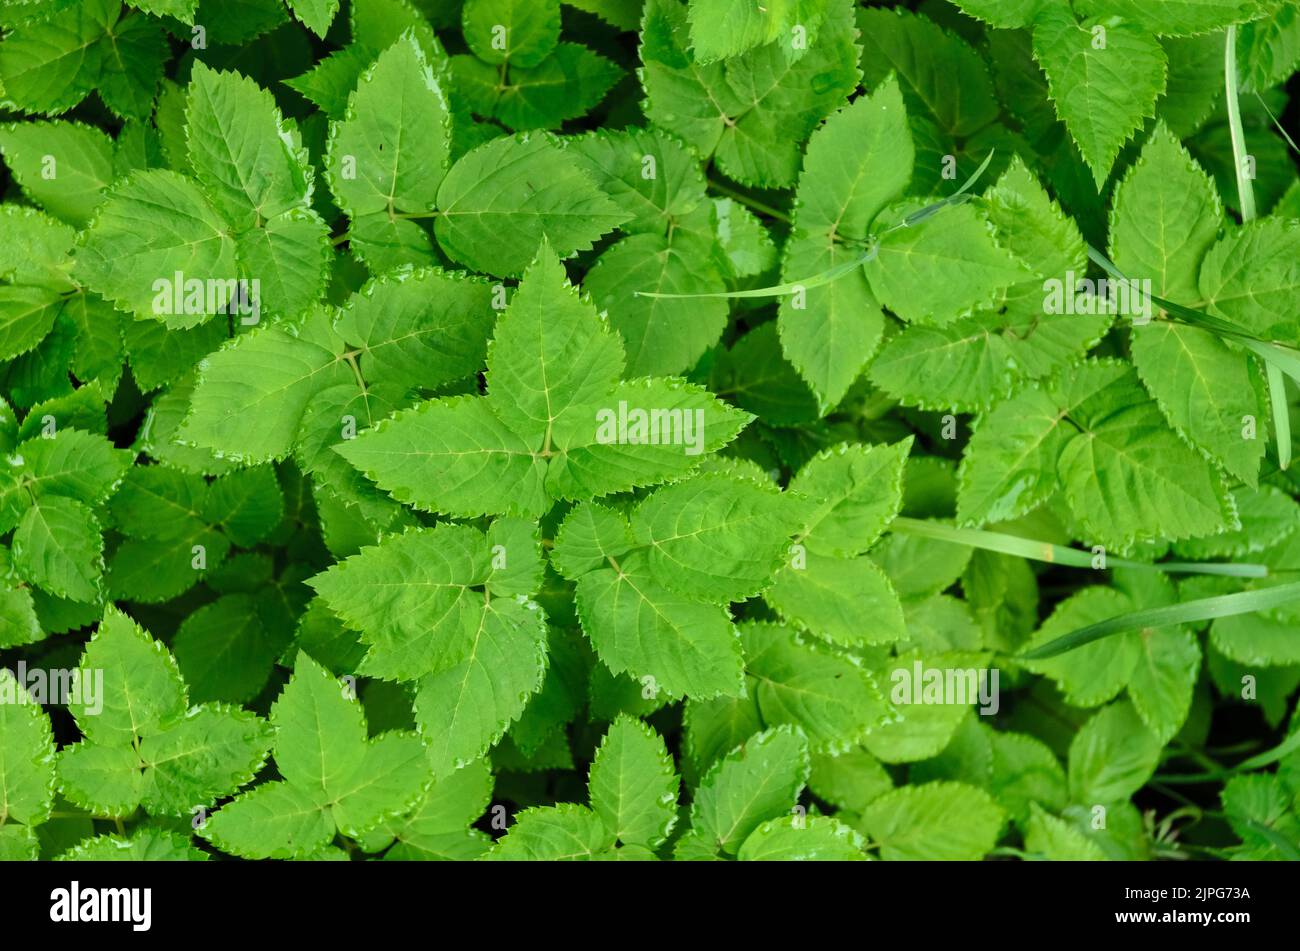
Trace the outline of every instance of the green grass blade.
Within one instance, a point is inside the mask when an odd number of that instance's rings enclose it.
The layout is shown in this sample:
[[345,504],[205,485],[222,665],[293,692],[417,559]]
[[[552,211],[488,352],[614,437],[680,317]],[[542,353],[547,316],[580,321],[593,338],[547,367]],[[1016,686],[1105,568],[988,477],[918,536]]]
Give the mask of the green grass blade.
[[857,258],[844,262],[808,278],[767,287],[733,291],[682,294],[657,292],[635,291],[633,296],[660,299],[695,299],[712,298],[745,299],[777,297],[793,294],[800,288],[807,290],[828,284],[870,261],[877,254],[874,245]]
[[1291,459],[1291,436],[1289,410],[1285,389],[1285,383],[1282,371],[1270,361],[1266,366],[1269,395],[1277,443],[1279,467],[1283,470],[1288,469]]
[[1300,599],[1300,581],[1283,585],[1194,600],[1157,608],[1134,611],[1072,631],[1020,656],[1029,660],[1042,659],[1058,655],[1119,632],[1149,627],[1157,627],[1202,621],[1272,609]]
[[1235,25],[1227,28],[1225,35],[1225,90],[1230,134],[1233,150],[1235,174],[1242,220],[1248,223],[1256,218],[1256,209],[1253,185],[1246,171],[1245,161],[1247,154],[1240,111],[1236,54],[1237,29]]
[[[1092,552],[997,532],[956,527],[935,522],[899,516],[891,525],[891,531],[944,541],[1044,562],[1082,568],[1093,568],[1095,556]],[[1267,566],[1253,563],[1196,563],[1180,562],[1146,563],[1107,556],[1104,564],[1109,568],[1119,567],[1153,570],[1169,573],[1214,575],[1245,578],[1262,578],[1268,575]]]
[[1300,148],[1270,108],[1261,94],[1257,91],[1253,94],[1272,122],[1274,126],[1286,141],[1291,149],[1300,154]]

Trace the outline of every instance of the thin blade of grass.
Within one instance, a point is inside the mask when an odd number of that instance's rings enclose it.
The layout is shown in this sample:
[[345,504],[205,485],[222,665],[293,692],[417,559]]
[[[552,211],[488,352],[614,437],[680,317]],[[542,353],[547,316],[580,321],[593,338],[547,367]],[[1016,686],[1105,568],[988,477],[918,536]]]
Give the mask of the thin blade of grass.
[[1257,90],[1254,94],[1257,99],[1277,130],[1283,137],[1293,151],[1300,153],[1300,148],[1278,119],[1260,93]]
[[1269,395],[1276,436],[1279,468],[1285,470],[1289,467],[1291,459],[1291,436],[1289,410],[1285,389],[1284,373],[1271,362],[1266,364],[1267,379]]
[[1300,581],[1288,584],[1183,602],[1178,604],[1126,613],[1070,632],[1020,656],[1024,659],[1033,660],[1053,657],[1101,639],[1115,633],[1149,627],[1158,627],[1203,621],[1272,609],[1300,599]]
[[1242,220],[1246,223],[1256,218],[1256,208],[1252,182],[1247,173],[1245,162],[1247,152],[1240,112],[1236,51],[1237,30],[1234,24],[1225,31],[1225,89],[1230,135],[1233,151],[1236,181]]
[[[1093,568],[1095,556],[1092,552],[997,532],[962,528],[899,516],[891,525],[891,531],[924,537],[1049,563],[1084,568]],[[1154,570],[1169,573],[1214,575],[1244,578],[1262,578],[1268,575],[1268,566],[1251,563],[1199,563],[1179,562],[1145,563],[1107,556],[1105,566]]]

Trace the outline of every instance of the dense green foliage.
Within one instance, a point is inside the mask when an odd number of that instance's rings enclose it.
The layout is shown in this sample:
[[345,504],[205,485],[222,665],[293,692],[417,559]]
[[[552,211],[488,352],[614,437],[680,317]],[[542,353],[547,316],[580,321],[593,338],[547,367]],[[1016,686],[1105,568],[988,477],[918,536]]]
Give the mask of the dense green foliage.
[[1290,462],[1300,347],[1300,179],[1284,128],[1300,49],[1300,0],[765,0],[0,0],[0,859],[1025,859],[1300,858],[1300,480]]

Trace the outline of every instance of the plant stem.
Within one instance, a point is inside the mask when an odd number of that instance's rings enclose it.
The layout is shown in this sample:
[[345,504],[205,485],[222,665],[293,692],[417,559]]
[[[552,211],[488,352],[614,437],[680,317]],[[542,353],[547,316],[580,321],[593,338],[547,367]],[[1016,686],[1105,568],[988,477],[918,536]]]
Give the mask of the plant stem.
[[713,190],[761,214],[787,224],[791,224],[791,218],[785,213],[738,191],[714,179],[710,178],[707,183]]

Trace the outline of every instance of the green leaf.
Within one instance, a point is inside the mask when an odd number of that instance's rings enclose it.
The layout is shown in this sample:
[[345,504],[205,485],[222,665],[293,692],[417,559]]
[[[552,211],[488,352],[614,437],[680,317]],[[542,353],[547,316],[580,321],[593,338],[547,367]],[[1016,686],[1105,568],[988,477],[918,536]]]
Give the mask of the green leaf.
[[0,359],[8,360],[32,350],[47,336],[53,327],[62,306],[62,299],[57,291],[42,287],[0,285]]
[[154,111],[154,103],[170,52],[166,35],[160,24],[148,17],[136,15],[123,18],[109,27],[99,42],[102,53],[102,63],[97,88],[100,97],[114,114],[128,120],[147,121]]
[[466,517],[490,513],[539,515],[547,508],[543,485],[545,464],[514,431],[501,422],[483,399],[460,397],[430,401],[413,409],[397,413],[365,434],[337,448],[341,455],[397,499],[420,508]]
[[[970,204],[954,206],[918,225],[892,231],[882,237],[876,257],[865,266],[869,282],[875,297],[905,321],[942,326],[992,302],[996,293],[1030,276],[1023,265],[997,243],[988,224]],[[898,207],[884,214],[889,218],[900,216]]]
[[[898,595],[886,574],[867,556],[844,558],[823,555],[810,551],[804,559],[792,558],[791,564],[779,571],[764,597],[785,619],[835,644],[848,647],[895,642],[904,636],[905,626]],[[864,625],[863,617],[872,619]]]
[[53,800],[55,785],[55,754],[51,727],[43,709],[26,694],[27,686],[21,683],[6,669],[0,669],[0,732],[3,739],[0,748],[0,817],[31,826],[39,825],[48,818]]
[[1223,210],[1213,183],[1163,124],[1158,124],[1135,165],[1125,174],[1116,191],[1109,246],[1111,260],[1128,275],[1152,280],[1154,294],[1174,300],[1193,302],[1199,298],[1195,280],[1203,257],[1215,241],[1223,222]]
[[178,833],[150,827],[141,827],[128,837],[117,835],[101,835],[85,840],[58,856],[59,861],[88,861],[209,861],[208,854],[192,846],[186,838]]
[[560,30],[560,5],[558,0],[466,0],[462,15],[465,40],[476,56],[488,63],[508,63],[519,66],[535,66],[555,48]]
[[369,674],[411,680],[435,670],[445,670],[464,660],[472,650],[485,607],[483,596],[471,588],[483,585],[490,575],[491,557],[485,537],[468,526],[444,525],[394,536],[343,561],[309,582],[328,606],[371,647],[364,666]]
[[625,715],[615,719],[595,755],[590,774],[591,805],[620,843],[657,848],[672,830],[677,817],[678,777],[662,740],[648,725]]
[[305,204],[310,195],[310,179],[301,147],[293,148],[293,139],[270,93],[236,73],[214,71],[198,61],[192,75],[186,109],[186,125],[189,156],[195,174],[205,193],[227,221],[242,230]]
[[687,7],[678,0],[647,0],[641,36],[641,81],[647,97],[646,116],[655,124],[681,137],[703,156],[715,156],[722,171],[737,181],[780,188],[792,184],[798,171],[799,145],[855,88],[859,78],[851,3],[830,0],[824,22],[799,57],[775,41],[721,63],[699,63],[693,57]]
[[626,672],[639,679],[649,678],[652,688],[671,697],[688,696],[706,699],[718,695],[736,695],[741,692],[743,663],[736,629],[724,606],[702,603],[674,592],[660,584],[650,572],[644,552],[634,552],[618,561],[619,569],[599,568],[580,577],[575,597],[582,626],[601,660],[614,672]]
[[1139,0],[1084,0],[1077,6],[1084,15],[1118,16],[1156,34],[1182,36],[1209,33],[1223,27],[1253,19],[1265,11],[1268,5],[1257,0]]
[[[1104,643],[1097,642],[1065,654],[1027,664],[1030,669],[1051,678],[1061,690],[1065,700],[1075,707],[1095,707],[1107,702],[1119,694],[1129,681],[1144,651],[1144,644],[1152,635],[1127,634]],[[1090,586],[1076,592],[1056,607],[1034,636],[1030,648],[1045,644],[1074,629],[1121,614],[1133,607],[1132,602],[1124,593],[1108,587]]]
[[805,34],[814,34],[820,23],[825,6],[824,0],[777,0],[766,5],[752,5],[744,0],[690,0],[688,13],[692,52],[697,62],[703,64],[738,55],[754,47],[781,40],[791,43],[790,35],[796,27],[801,27]]
[[[792,238],[787,242],[782,269],[783,280],[793,281],[847,261],[860,253],[851,243],[865,241],[876,215],[905,189],[912,175],[913,147],[899,85],[892,77],[867,96],[831,116],[810,140],[798,191]],[[851,274],[829,285],[805,290],[806,299],[782,300],[779,321],[781,343],[787,356],[828,408],[837,403],[874,353],[883,330],[883,319],[876,319],[874,299],[861,275]]]
[[485,338],[493,320],[490,284],[465,278],[462,273],[436,270],[395,271],[365,286],[348,300],[335,327],[340,336],[362,350],[360,361],[368,382],[390,382],[402,385],[434,386],[472,374],[482,364],[485,353]]
[[521,811],[507,833],[489,854],[489,859],[505,861],[560,861],[591,860],[598,857],[608,857],[614,847],[614,836],[598,815],[586,807],[570,803],[562,803],[552,807],[535,807]]
[[635,509],[630,520],[634,541],[648,549],[646,564],[651,575],[661,584],[692,598],[716,601],[741,601],[760,592],[782,562],[790,538],[800,523],[800,504],[770,485],[709,473],[659,489]]
[[180,432],[180,439],[237,461],[256,463],[282,458],[290,452],[305,410],[313,396],[328,387],[347,382],[352,378],[342,358],[313,338],[279,326],[268,326],[238,337],[202,362],[188,413]]
[[1297,331],[1296,306],[1300,299],[1300,263],[1296,260],[1300,247],[1300,224],[1279,218],[1267,218],[1248,223],[1230,232],[1210,249],[1203,260],[1199,280],[1200,294],[1210,314],[1229,320],[1249,333],[1265,339],[1294,340]]
[[473,112],[499,120],[511,130],[558,129],[565,120],[579,118],[599,103],[622,76],[622,70],[612,62],[582,44],[563,42],[533,67],[510,65],[504,81],[499,67],[469,56],[454,56],[452,63],[458,89],[468,101]]
[[1201,669],[1202,654],[1198,641],[1192,633],[1180,628],[1144,631],[1139,635],[1141,648],[1137,663],[1129,679],[1128,696],[1145,724],[1163,742],[1168,743],[1186,721],[1192,704],[1194,687]]
[[865,84],[874,86],[889,73],[896,72],[910,103],[920,107],[917,111],[933,118],[944,132],[959,139],[968,137],[997,118],[999,110],[988,68],[974,49],[927,18],[899,10],[864,9],[859,12],[857,22],[863,38],[862,64]]
[[1143,400],[1128,376],[1068,411],[1077,430],[1066,442],[1057,465],[1071,510],[1092,540],[1121,549],[1133,541],[1164,536],[1169,539],[1211,534],[1233,526],[1236,517],[1218,472],[1167,428],[1154,403]]
[[172,643],[172,649],[194,699],[201,702],[216,700],[237,703],[251,701],[264,688],[276,661],[286,645],[287,640],[263,612],[259,599],[247,593],[236,593],[223,596],[191,613],[180,626]]
[[833,818],[818,816],[775,819],[766,822],[749,835],[738,851],[737,858],[742,861],[863,861],[867,858],[863,852],[864,840],[852,828]]
[[38,501],[52,495],[71,497],[92,505],[102,502],[112,493],[129,469],[133,456],[130,452],[116,449],[105,437],[75,429],[62,429],[52,434],[29,439],[19,445],[16,453],[21,459],[25,485]]
[[1300,11],[1293,4],[1287,3],[1280,6],[1272,16],[1244,24],[1238,32],[1237,55],[1242,74],[1242,87],[1262,91],[1276,85],[1290,75],[1300,63]]
[[983,791],[963,783],[938,782],[892,790],[873,801],[863,812],[859,828],[881,849],[881,858],[890,861],[926,860],[971,861],[982,859],[993,848],[1004,821],[1004,811]]
[[[1055,492],[1058,486],[1056,464],[1069,436],[1063,420],[1070,413],[1071,406],[1062,406],[1060,394],[1032,387],[999,404],[979,418],[960,467],[957,506],[958,520],[963,524],[979,524],[1009,520],[1037,507]],[[1118,367],[1109,372],[1103,366],[1096,366],[1090,373],[1093,387],[1100,388],[1119,373]]]
[[438,216],[434,227],[439,243],[451,258],[477,271],[504,276],[520,274],[533,259],[544,238],[561,255],[590,248],[595,240],[627,219],[627,215],[598,190],[575,156],[569,155],[560,140],[542,133],[495,139],[466,154],[449,171],[437,191]]
[[326,165],[327,181],[341,208],[352,218],[373,214],[418,213],[431,211],[449,163],[451,130],[450,112],[444,93],[413,32],[409,32],[387,49],[361,78],[349,101],[346,116],[331,126]]
[[79,227],[86,225],[103,199],[104,191],[114,180],[112,140],[95,128],[75,122],[53,121],[10,124],[0,130],[0,150],[8,167],[27,195],[56,218]]
[[300,21],[319,37],[324,37],[337,12],[339,5],[339,0],[288,0],[289,7]]
[[586,503],[573,507],[557,530],[550,558],[552,564],[569,579],[576,580],[584,574],[603,565],[607,559],[621,556],[635,545],[627,520],[615,512],[597,504]]
[[1045,0],[952,0],[963,12],[996,27],[1015,29],[1031,25],[1040,8],[1044,5]]
[[416,719],[421,733],[429,745],[433,774],[440,777],[482,756],[501,738],[508,726],[522,714],[530,696],[541,688],[547,664],[545,619],[535,603],[497,600],[486,605],[477,621],[470,649],[463,661],[445,670],[428,675],[420,682],[415,704]]
[[291,679],[271,709],[271,722],[275,729],[274,758],[284,781],[266,784],[233,800],[199,828],[202,835],[225,850],[249,858],[304,856],[326,843],[335,828],[355,839],[412,808],[425,793],[429,783],[427,752],[421,740],[412,734],[395,731],[368,738],[364,715],[351,692],[305,654],[299,653]]
[[704,205],[706,197],[706,181],[693,153],[680,141],[661,129],[651,127],[647,129],[603,130],[569,139],[569,149],[584,162],[584,166],[595,182],[630,218],[619,226],[625,232],[663,234]]
[[90,715],[96,700],[83,696],[81,705],[71,703],[70,708],[87,739],[103,745],[125,745],[157,728],[166,721],[183,714],[186,704],[184,683],[173,659],[163,646],[119,610],[109,607],[99,628],[88,644],[81,663],[82,677],[91,676],[94,670],[112,671],[112,677],[106,676],[101,711]]
[[405,817],[387,824],[385,829],[396,841],[383,857],[390,860],[465,860],[477,858],[485,852],[491,841],[476,829],[466,829],[485,812],[491,799],[493,779],[486,760],[480,760],[434,782],[416,808]]
[[39,856],[40,843],[34,831],[25,825],[14,823],[0,829],[0,861],[36,861]]
[[809,757],[806,739],[797,729],[778,727],[754,735],[716,764],[701,781],[691,808],[691,832],[703,841],[711,851],[734,856],[753,832],[766,822],[790,814],[809,775]]
[[1208,331],[1164,321],[1135,329],[1132,340],[1133,360],[1148,390],[1155,396],[1164,415],[1177,430],[1209,454],[1233,476],[1253,486],[1266,450],[1265,439],[1257,435],[1248,439],[1244,420],[1263,416],[1259,379],[1252,361]]
[[714,243],[683,229],[664,237],[654,234],[635,234],[620,241],[603,254],[588,273],[584,286],[596,304],[609,312],[611,325],[620,333],[626,349],[629,374],[680,373],[692,367],[710,346],[717,342],[726,326],[729,308],[723,299],[687,300],[641,296],[641,292],[680,294],[722,291],[726,286],[716,261]]
[[852,556],[867,551],[898,513],[902,503],[903,469],[913,443],[905,439],[891,446],[841,445],[821,453],[805,464],[791,481],[790,491],[816,501],[816,510],[805,522],[804,543],[814,551],[843,556]]
[[[161,320],[174,329],[190,328],[220,312],[207,288],[234,282],[238,274],[234,241],[228,226],[192,181],[168,170],[139,171],[113,188],[85,235],[73,276],[122,309]],[[209,282],[194,307],[174,298],[175,273],[181,282]]]
[[715,451],[730,443],[754,417],[716,398],[704,388],[671,378],[643,378],[619,384],[589,415],[574,413],[566,432],[557,435],[559,454],[552,459],[547,472],[547,490],[562,499],[599,497],[688,475]]
[[1161,742],[1142,722],[1132,704],[1122,701],[1102,708],[1080,728],[1070,746],[1068,771],[1070,795],[1073,802],[1084,805],[1107,804],[1126,799],[1143,786],[1155,771],[1161,750]]
[[565,419],[603,398],[618,381],[623,365],[622,347],[603,324],[595,310],[569,284],[562,265],[550,248],[544,246],[524,277],[508,309],[498,321],[488,355],[488,400],[503,422],[544,455],[549,451],[557,427],[563,427]]
[[32,593],[28,588],[14,586],[7,582],[0,586],[0,646],[5,648],[19,646],[40,640],[45,636],[36,614]]
[[1067,821],[1047,813],[1034,803],[1025,834],[1025,847],[1027,851],[1038,854],[1048,861],[1103,861],[1106,856],[1099,846]]
[[[993,689],[992,680],[983,680],[987,661],[979,654],[948,652],[933,654],[913,650],[877,666],[877,677],[891,684],[888,696],[894,707],[892,719],[868,733],[862,745],[884,763],[917,762],[938,755],[949,745],[964,721],[969,720],[971,706],[981,700],[982,683]],[[936,697],[934,689],[937,685],[945,688]]]
[[[58,284],[58,270],[67,264],[75,239],[75,230],[66,224],[32,207],[8,203],[0,205],[0,234],[4,239],[3,250],[0,254],[0,274],[13,281],[29,277],[39,284]],[[6,131],[0,129],[0,144],[5,141]]]
[[942,327],[912,325],[888,341],[871,366],[871,380],[908,404],[944,410],[981,409],[1021,389],[1025,380],[1039,379],[1077,359],[1103,336],[1112,319],[1110,314],[1075,314],[1044,306],[1051,281],[1064,286],[1071,272],[1084,274],[1087,259],[1084,243],[1075,223],[1062,212],[1018,157],[985,196],[982,204],[999,242],[1036,275],[1006,288],[995,299],[996,305]]
[[92,510],[79,500],[53,495],[33,502],[19,521],[11,542],[15,567],[23,579],[57,596],[80,601],[96,600],[103,571],[103,543],[100,526]]
[[86,740],[66,747],[60,752],[60,783],[65,797],[98,814],[126,816],[140,805],[154,815],[187,816],[248,783],[264,763],[271,738],[265,722],[249,712],[216,704],[189,708],[185,686],[172,654],[124,615],[109,606],[77,669],[70,707]]
[[[488,514],[542,515],[552,497],[571,498],[599,496],[683,474],[696,467],[702,454],[730,442],[746,418],[704,392],[675,380],[647,380],[617,385],[622,362],[621,346],[596,313],[565,281],[563,268],[547,247],[527,273],[512,305],[500,319],[488,352],[488,398],[456,397],[433,400],[396,415],[337,449],[346,459],[398,499],[424,509],[465,516]],[[626,423],[639,415],[640,430]]]
[[1100,191],[1122,146],[1154,111],[1155,102],[1165,89],[1167,58],[1159,43],[1145,30],[1129,22],[1079,23],[1067,8],[1047,4],[1037,17],[1033,29],[1034,56],[1045,72],[1056,111],[1069,130],[1091,172]]
[[763,723],[771,726],[787,724],[801,728],[815,753],[845,751],[885,718],[885,703],[872,674],[850,656],[839,654],[817,643],[801,640],[795,633],[775,624],[750,623],[741,628],[750,691]]
[[247,783],[263,764],[270,738],[264,721],[249,712],[217,704],[194,707],[169,729],[144,738],[140,743],[138,768],[143,770],[142,805],[150,812],[168,815],[189,815],[196,806],[205,805]]
[[319,805],[311,793],[288,783],[271,782],[258,787],[223,807],[199,829],[200,834],[222,850],[235,855],[262,858],[293,858],[309,854],[327,844],[335,832],[329,816]]
[[0,81],[6,98],[25,111],[47,114],[62,114],[77,105],[97,84],[103,61],[103,38],[116,19],[121,7],[115,0],[88,0],[69,8],[56,11],[46,20],[25,24],[23,29],[10,33],[0,45]]

